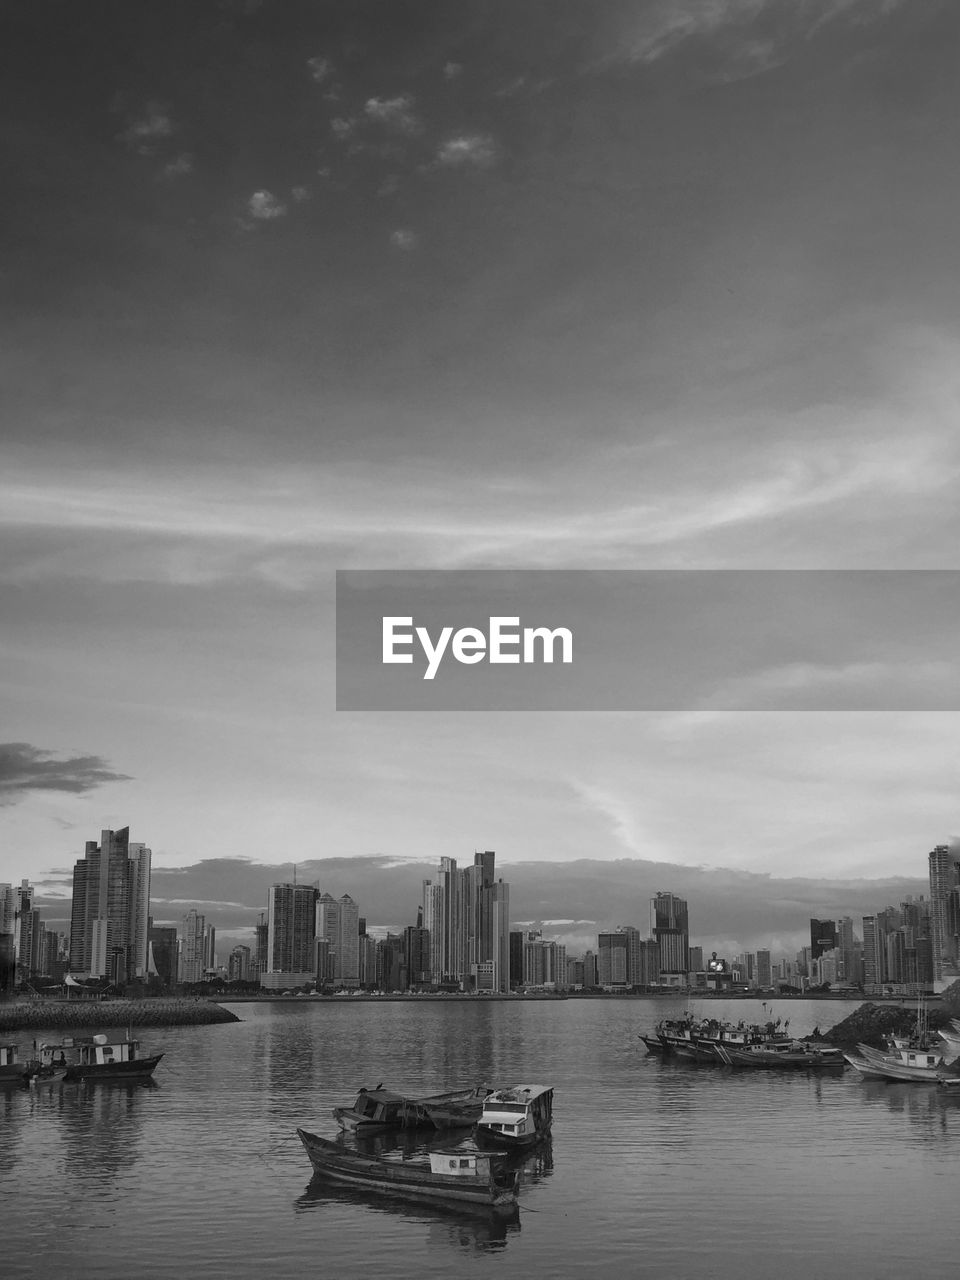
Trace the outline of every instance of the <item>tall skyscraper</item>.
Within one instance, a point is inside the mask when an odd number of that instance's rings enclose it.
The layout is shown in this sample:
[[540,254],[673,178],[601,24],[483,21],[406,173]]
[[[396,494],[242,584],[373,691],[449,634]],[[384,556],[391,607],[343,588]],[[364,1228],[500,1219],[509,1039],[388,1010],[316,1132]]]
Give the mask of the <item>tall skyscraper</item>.
[[435,879],[424,880],[422,907],[424,925],[430,936],[430,969],[433,983],[455,984],[462,989],[489,989],[492,982],[498,991],[509,991],[509,886],[502,880],[495,880],[495,851],[475,852],[472,866],[458,870],[456,859],[441,857]]
[[178,943],[179,949],[178,978],[180,982],[190,984],[203,982],[206,961],[205,946],[207,935],[205,916],[195,909],[191,908],[181,921]]
[[651,902],[651,920],[653,936],[658,945],[660,974],[686,974],[689,946],[688,921],[688,906],[686,901],[669,892],[658,892]]
[[935,982],[942,982],[945,972],[954,969],[958,959],[954,937],[950,925],[950,908],[951,896],[960,884],[960,860],[948,845],[937,845],[928,856],[931,915],[931,934]]
[[96,976],[108,976],[117,983],[146,974],[147,958],[151,851],[142,844],[129,845],[129,827],[117,831],[102,830],[100,843],[87,841],[83,859],[75,862],[71,921],[70,972]]
[[267,968],[261,979],[262,984],[273,988],[304,983],[314,980],[316,973],[315,943],[317,891],[314,887],[287,883],[278,883],[270,887],[268,899],[268,959]]
[[836,925],[833,920],[822,920],[811,918],[810,923],[811,955],[812,960],[816,960],[826,951],[834,949],[838,944]]

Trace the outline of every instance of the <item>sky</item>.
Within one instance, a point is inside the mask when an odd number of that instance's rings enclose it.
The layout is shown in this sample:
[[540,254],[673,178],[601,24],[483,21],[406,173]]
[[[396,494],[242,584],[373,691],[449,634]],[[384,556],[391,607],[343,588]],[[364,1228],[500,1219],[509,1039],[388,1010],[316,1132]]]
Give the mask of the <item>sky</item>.
[[960,222],[960,91],[954,61],[960,14],[947,0],[664,0],[336,3],[271,0],[66,3],[0,3],[0,123],[7,179],[0,209],[0,522],[0,880],[53,883],[103,828],[128,826],[162,871],[227,858],[280,868],[332,858],[461,859],[495,848],[499,865],[633,859],[772,877],[925,879],[927,851],[958,832],[959,717],[944,711],[336,712],[334,693],[334,572],[339,569],[956,569],[960,343],[955,228]]

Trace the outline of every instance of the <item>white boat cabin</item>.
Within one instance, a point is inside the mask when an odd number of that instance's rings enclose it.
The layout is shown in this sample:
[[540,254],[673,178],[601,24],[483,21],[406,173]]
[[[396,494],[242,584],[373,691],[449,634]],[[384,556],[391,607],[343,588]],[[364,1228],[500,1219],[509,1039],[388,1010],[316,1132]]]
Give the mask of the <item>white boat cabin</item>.
[[103,1033],[87,1038],[66,1037],[58,1043],[45,1043],[40,1046],[40,1060],[42,1066],[103,1066],[136,1060],[139,1041],[131,1039],[113,1041]]
[[430,1151],[429,1155],[432,1174],[440,1174],[451,1177],[464,1178],[471,1180],[489,1181],[491,1174],[491,1161],[490,1156],[477,1153],[449,1152]]
[[15,1044],[0,1044],[0,1067],[15,1066],[19,1065],[19,1046]]
[[521,1139],[546,1132],[551,1124],[553,1087],[534,1085],[520,1085],[512,1088],[492,1092],[484,1101],[482,1114],[478,1123],[480,1127],[494,1133],[503,1134],[506,1139]]

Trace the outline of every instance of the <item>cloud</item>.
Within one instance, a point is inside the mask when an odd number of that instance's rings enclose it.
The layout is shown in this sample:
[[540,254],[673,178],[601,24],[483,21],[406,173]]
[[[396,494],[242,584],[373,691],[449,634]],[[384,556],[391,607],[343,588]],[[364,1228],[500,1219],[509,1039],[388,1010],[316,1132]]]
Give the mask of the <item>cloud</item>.
[[120,140],[137,153],[144,155],[154,154],[159,143],[173,135],[176,127],[167,108],[157,102],[149,102],[141,114],[130,119],[126,127],[119,136]]
[[175,178],[185,176],[193,172],[194,166],[194,157],[188,153],[181,153],[172,160],[165,164],[161,174],[166,178]]
[[370,98],[365,104],[364,111],[369,120],[398,132],[409,135],[421,132],[422,124],[414,110],[414,99],[409,95],[401,95],[391,99]]
[[494,138],[487,134],[456,135],[442,143],[436,152],[436,162],[443,167],[458,167],[471,166],[481,168],[488,168],[495,164],[500,156]]
[[390,243],[397,248],[403,251],[409,252],[415,249],[419,243],[419,239],[415,232],[409,229],[395,229],[390,236]]
[[349,139],[355,131],[357,122],[354,118],[336,117],[329,122],[331,130],[338,141],[345,141]]
[[269,190],[259,190],[252,194],[247,202],[247,210],[250,216],[258,221],[269,221],[284,217],[287,213],[287,205],[281,202]]
[[307,65],[309,69],[311,77],[316,83],[321,84],[328,81],[334,70],[332,62],[327,58],[320,56],[314,56],[307,60]]
[[450,81],[459,78],[463,70],[462,64],[450,61],[443,66],[443,75],[446,80]]
[[106,783],[130,780],[128,776],[109,770],[104,760],[98,756],[81,756],[60,760],[53,759],[53,753],[22,742],[0,743],[0,807],[15,804],[31,791],[58,791],[76,794],[86,793]]

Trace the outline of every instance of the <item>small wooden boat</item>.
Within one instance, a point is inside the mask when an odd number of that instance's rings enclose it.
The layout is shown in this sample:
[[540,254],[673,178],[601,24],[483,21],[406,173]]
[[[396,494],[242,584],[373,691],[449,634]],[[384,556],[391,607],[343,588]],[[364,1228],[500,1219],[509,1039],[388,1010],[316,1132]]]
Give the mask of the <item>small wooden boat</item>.
[[491,1091],[485,1086],[457,1090],[419,1098],[397,1093],[378,1086],[374,1089],[361,1088],[352,1107],[334,1107],[332,1114],[342,1129],[361,1134],[375,1132],[383,1129],[437,1125],[428,1108],[437,1108],[437,1115],[444,1107],[453,1115],[452,1108],[461,1104],[473,1105],[477,1110],[470,1124],[479,1116],[483,1098]]
[[541,1085],[517,1085],[512,1088],[494,1091],[484,1099],[482,1113],[476,1127],[477,1142],[510,1148],[519,1148],[539,1142],[549,1134],[552,1123],[553,1086]]
[[741,1068],[789,1071],[842,1071],[846,1065],[841,1050],[829,1046],[822,1048],[807,1045],[802,1042],[797,1042],[792,1046],[773,1049],[760,1046],[748,1048],[737,1048],[718,1044],[717,1051],[720,1059],[728,1065]]
[[87,1037],[67,1037],[58,1042],[43,1043],[39,1046],[37,1063],[39,1076],[51,1075],[62,1069],[66,1081],[80,1080],[134,1080],[151,1076],[164,1054],[140,1056],[140,1041],[130,1038],[114,1040],[102,1033]]
[[487,1086],[478,1086],[467,1098],[457,1097],[439,1101],[427,1099],[418,1104],[429,1120],[436,1128],[444,1130],[448,1129],[471,1128],[481,1117],[485,1100],[493,1091]]
[[411,1198],[471,1207],[493,1212],[511,1214],[517,1209],[518,1173],[500,1167],[488,1153],[461,1151],[430,1151],[417,1158],[396,1160],[364,1154],[298,1128],[297,1133],[316,1173],[335,1182],[380,1190]]
[[0,1048],[0,1085],[21,1085],[25,1082],[28,1065],[20,1060],[19,1045],[14,1043],[1,1043]]

